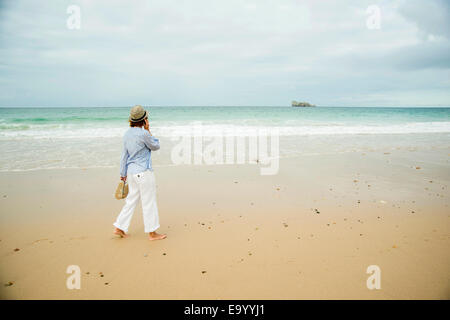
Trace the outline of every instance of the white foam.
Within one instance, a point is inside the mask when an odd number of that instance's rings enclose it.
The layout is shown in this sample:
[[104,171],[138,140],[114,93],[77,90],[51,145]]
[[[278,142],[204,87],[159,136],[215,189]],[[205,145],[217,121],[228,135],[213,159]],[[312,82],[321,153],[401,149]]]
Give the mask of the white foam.
[[[162,137],[197,136],[247,136],[256,135],[264,131],[275,132],[280,136],[329,135],[386,134],[438,133],[450,133],[450,122],[414,122],[414,123],[379,125],[309,125],[287,126],[255,126],[243,125],[211,124],[203,125],[199,123],[192,123],[185,125],[156,126],[151,128],[154,135]],[[78,127],[75,125],[44,125],[42,126],[31,126],[24,130],[23,126],[19,127],[17,131],[12,128],[5,130],[0,130],[0,140],[35,139],[66,139],[121,138],[128,127],[108,127],[104,128],[96,127]]]

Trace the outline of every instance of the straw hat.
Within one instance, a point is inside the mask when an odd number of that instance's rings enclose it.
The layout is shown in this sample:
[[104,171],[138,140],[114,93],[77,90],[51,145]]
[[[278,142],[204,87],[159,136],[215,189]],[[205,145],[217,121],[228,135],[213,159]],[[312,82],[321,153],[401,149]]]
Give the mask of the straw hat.
[[132,122],[138,122],[146,118],[148,114],[146,110],[140,105],[137,105],[130,109],[130,115],[129,120]]

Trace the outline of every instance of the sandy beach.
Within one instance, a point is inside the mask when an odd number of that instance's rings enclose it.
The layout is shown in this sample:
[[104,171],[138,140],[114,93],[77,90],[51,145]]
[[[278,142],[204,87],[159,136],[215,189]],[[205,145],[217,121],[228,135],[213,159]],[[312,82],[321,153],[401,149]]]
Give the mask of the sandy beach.
[[[207,300],[279,300],[325,300],[450,300],[450,1],[313,1],[105,1],[15,1],[0,1],[0,300],[156,300],[165,319],[169,313],[199,316],[257,316],[254,311],[269,317],[303,310],[295,304],[264,310],[264,304],[242,304],[237,312],[205,306],[173,307],[161,300]],[[129,198],[116,200],[117,185],[128,176]],[[313,303],[315,315],[327,309]],[[413,308],[397,308],[416,313],[416,301]],[[335,317],[338,310],[327,308]],[[152,317],[154,309],[145,306]]]
[[[413,150],[385,150],[287,158],[281,159],[279,174],[271,176],[260,176],[258,165],[188,165],[155,167],[161,226],[158,232],[167,233],[167,240],[149,242],[143,230],[142,213],[139,205],[133,218],[129,238],[121,239],[112,234],[114,221],[124,202],[113,198],[119,168],[57,169],[0,173],[1,228],[0,247],[0,295],[2,299],[450,299],[450,231],[448,150],[444,148],[431,153],[420,153]],[[66,286],[68,265],[79,265],[82,274],[80,290],[69,290]],[[366,268],[375,264],[381,269],[381,290],[368,290]]]

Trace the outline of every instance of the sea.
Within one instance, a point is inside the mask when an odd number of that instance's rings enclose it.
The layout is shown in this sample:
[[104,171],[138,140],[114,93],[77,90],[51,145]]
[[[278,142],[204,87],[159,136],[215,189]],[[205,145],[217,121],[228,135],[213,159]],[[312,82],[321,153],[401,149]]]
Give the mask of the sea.
[[[207,106],[173,106],[155,107],[144,107],[149,111],[150,127],[152,134],[161,140],[161,150],[153,153],[154,167],[176,165],[171,158],[171,150],[181,138],[199,135],[205,138],[247,137],[269,132],[270,138],[279,141],[277,156],[281,158],[324,155],[351,152],[374,152],[390,150],[419,150],[423,152],[450,152],[450,108],[444,107],[397,107],[311,107],[307,108],[278,106],[269,107]],[[130,107],[1,107],[0,112],[0,171],[20,171],[50,169],[115,167],[119,165],[123,134],[129,127],[128,118]]]

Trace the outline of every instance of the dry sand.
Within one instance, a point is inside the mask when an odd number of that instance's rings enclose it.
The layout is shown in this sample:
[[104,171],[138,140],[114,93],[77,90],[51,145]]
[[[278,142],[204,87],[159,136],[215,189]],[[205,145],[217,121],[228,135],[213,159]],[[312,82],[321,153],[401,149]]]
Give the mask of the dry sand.
[[[149,242],[143,230],[141,207],[137,208],[129,231],[130,237],[122,240],[113,235],[113,223],[123,204],[113,197],[118,178],[118,168],[48,170],[1,173],[0,296],[4,299],[450,299],[450,230],[448,153],[440,163],[423,159],[419,162],[406,152],[394,151],[301,157],[281,160],[279,175],[261,176],[257,165],[155,167],[161,227],[158,231],[168,235],[166,240]],[[78,264],[82,273],[80,290],[68,290],[66,286],[66,267]],[[369,290],[366,286],[368,265],[378,265],[381,269],[381,290]]]

